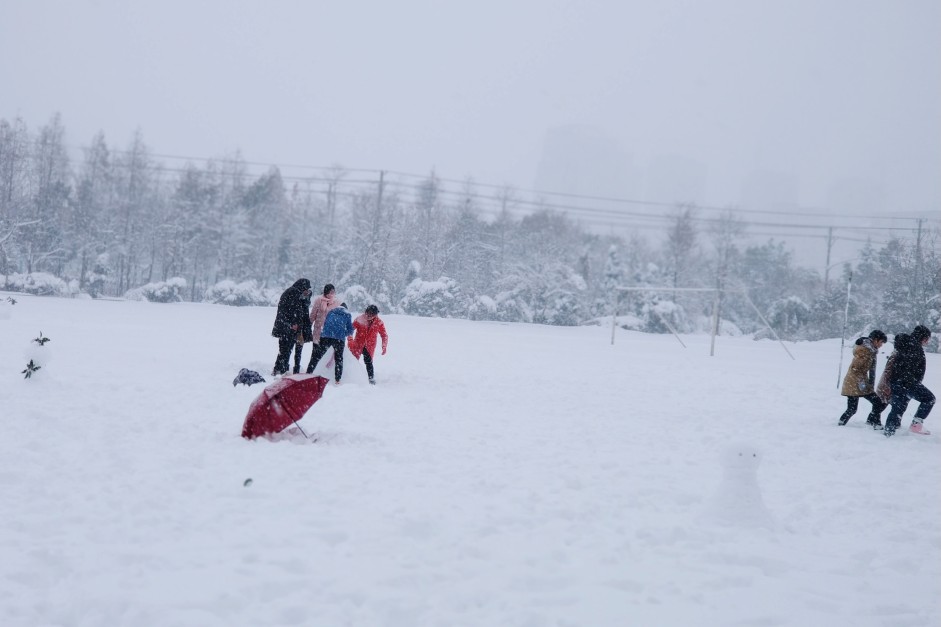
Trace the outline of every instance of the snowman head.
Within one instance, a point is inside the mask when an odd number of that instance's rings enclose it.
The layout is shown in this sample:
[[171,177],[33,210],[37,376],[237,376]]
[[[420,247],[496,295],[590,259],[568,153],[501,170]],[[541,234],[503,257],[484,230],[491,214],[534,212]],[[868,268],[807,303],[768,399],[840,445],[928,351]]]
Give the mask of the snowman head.
[[754,445],[747,443],[738,442],[727,446],[723,451],[721,455],[721,459],[723,467],[731,471],[736,471],[757,470],[762,457],[761,451]]

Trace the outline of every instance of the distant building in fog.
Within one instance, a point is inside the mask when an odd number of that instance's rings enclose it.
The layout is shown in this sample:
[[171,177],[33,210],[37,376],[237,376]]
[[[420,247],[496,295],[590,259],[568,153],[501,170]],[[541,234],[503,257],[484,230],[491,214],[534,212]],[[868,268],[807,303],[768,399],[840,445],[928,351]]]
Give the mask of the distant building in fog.
[[[871,179],[852,178],[839,180],[830,185],[827,194],[827,207],[839,213],[856,214],[873,214],[882,213],[886,209],[885,202],[885,190],[881,184]],[[902,207],[890,207],[894,211],[904,211],[910,208]]]
[[644,199],[652,202],[685,203],[689,202],[702,204],[707,181],[707,167],[702,163],[694,159],[675,154],[654,156],[648,165],[645,178]]
[[[623,149],[617,140],[596,127],[584,125],[569,125],[550,129],[546,132],[542,155],[537,169],[535,189],[581,195],[626,198],[637,198],[640,186],[637,168],[633,165],[631,155]],[[567,199],[565,204],[574,204]]]
[[747,175],[743,184],[741,203],[743,209],[750,210],[776,210],[787,211],[797,209],[799,205],[799,182],[796,174],[767,170],[753,170]]

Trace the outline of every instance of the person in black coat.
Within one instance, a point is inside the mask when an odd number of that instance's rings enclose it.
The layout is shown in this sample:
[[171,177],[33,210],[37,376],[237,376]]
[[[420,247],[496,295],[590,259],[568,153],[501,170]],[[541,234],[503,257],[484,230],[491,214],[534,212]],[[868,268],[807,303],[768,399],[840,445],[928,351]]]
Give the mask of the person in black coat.
[[919,402],[919,407],[914,416],[910,429],[915,434],[929,434],[923,427],[923,422],[930,412],[935,401],[935,395],[922,384],[926,369],[926,361],[924,348],[931,336],[930,329],[920,324],[909,334],[897,334],[894,341],[895,351],[887,367],[892,409],[886,420],[884,435],[890,436],[900,427],[902,416],[907,408],[910,398]]
[[279,340],[279,352],[272,373],[273,377],[284,374],[288,371],[291,352],[301,338],[301,345],[306,341],[310,341],[312,335],[307,306],[311,292],[311,285],[309,280],[305,278],[300,278],[293,285],[284,291],[279,300],[275,321],[271,334]]
[[[304,344],[312,341],[312,326],[308,316],[307,321],[301,325],[301,329],[298,333],[296,339],[296,344],[294,352],[294,361],[293,374],[299,374],[303,348]],[[309,310],[311,303],[311,292],[307,291],[307,296],[303,299],[303,303],[305,310]]]

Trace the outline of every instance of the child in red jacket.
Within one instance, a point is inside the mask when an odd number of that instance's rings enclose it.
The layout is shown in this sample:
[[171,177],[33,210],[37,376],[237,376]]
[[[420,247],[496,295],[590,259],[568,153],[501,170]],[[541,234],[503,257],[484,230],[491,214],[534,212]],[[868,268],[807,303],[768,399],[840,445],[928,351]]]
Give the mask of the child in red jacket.
[[352,355],[358,360],[362,353],[370,384],[375,384],[373,364],[372,360],[376,349],[377,335],[382,338],[382,346],[381,351],[384,356],[387,350],[388,336],[383,321],[378,317],[379,310],[376,305],[368,305],[364,312],[353,321],[354,337],[349,341],[348,346]]

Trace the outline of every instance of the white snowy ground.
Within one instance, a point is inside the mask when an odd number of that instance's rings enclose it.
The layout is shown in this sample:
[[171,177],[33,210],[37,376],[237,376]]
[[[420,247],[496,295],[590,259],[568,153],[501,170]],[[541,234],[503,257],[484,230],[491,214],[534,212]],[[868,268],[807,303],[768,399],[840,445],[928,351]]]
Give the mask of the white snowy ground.
[[[619,331],[612,347],[609,327],[564,328],[389,316],[390,352],[376,361],[378,386],[366,386],[363,364],[350,360],[343,387],[330,386],[300,424],[320,441],[244,441],[239,435],[246,409],[263,387],[231,386],[242,366],[269,375],[276,351],[270,308],[57,299],[15,295],[19,303],[0,312],[0,625],[12,626],[524,626],[705,625],[802,626],[936,626],[941,624],[941,409],[928,418],[935,435],[885,437],[864,427],[867,402],[847,427],[835,426],[845,401],[837,392],[839,340],[788,345],[795,361],[775,342],[720,337],[710,358],[708,336],[685,336],[686,350],[674,338]],[[748,468],[722,470],[730,443],[732,456],[763,453],[757,475]],[[926,383],[939,393],[939,357],[929,354]],[[20,374],[28,355],[38,355],[42,369],[28,381]],[[52,340],[42,350],[29,342],[41,332]]]

